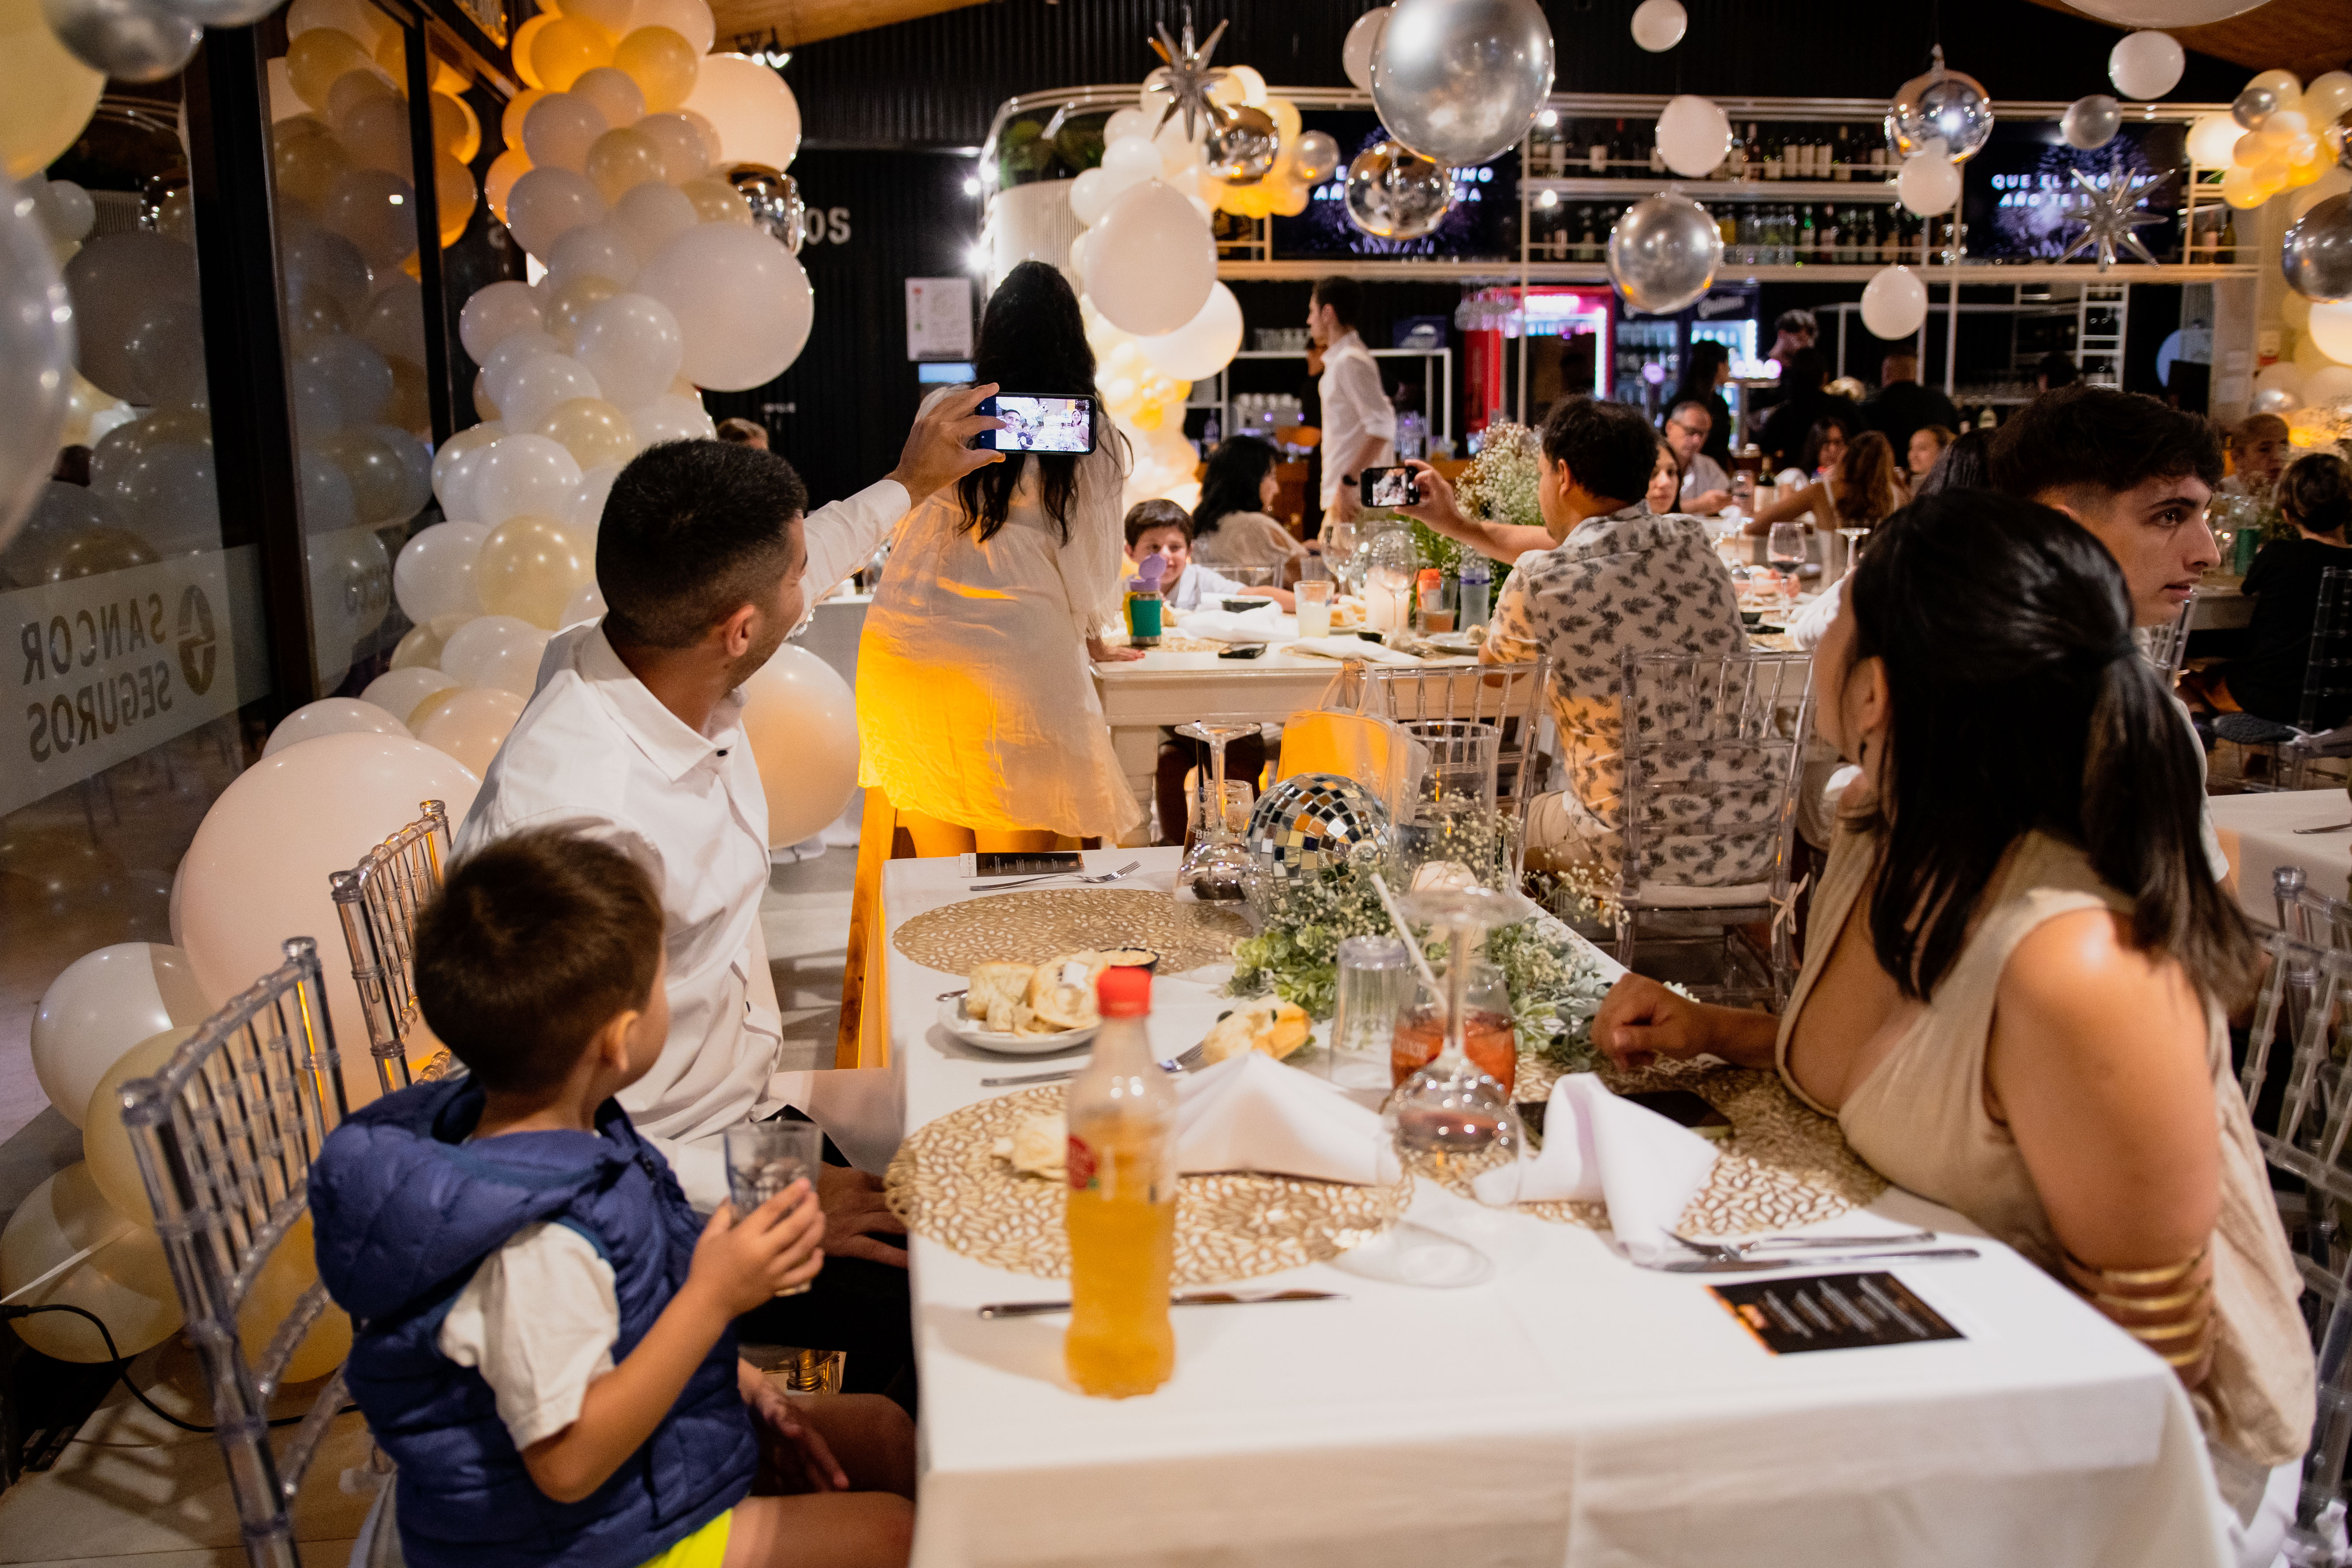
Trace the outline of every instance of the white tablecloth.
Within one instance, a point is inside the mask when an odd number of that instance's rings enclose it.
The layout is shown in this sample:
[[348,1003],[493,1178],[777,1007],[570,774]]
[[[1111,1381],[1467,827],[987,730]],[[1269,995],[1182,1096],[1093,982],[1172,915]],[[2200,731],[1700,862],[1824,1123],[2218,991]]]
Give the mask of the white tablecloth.
[[[1083,1398],[1062,1381],[1062,1317],[981,1321],[979,1303],[1057,1296],[1065,1287],[982,1266],[918,1236],[911,1244],[924,1466],[914,1562],[924,1568],[1264,1565],[1294,1568],[1740,1563],[1741,1568],[1994,1564],[2153,1568],[2225,1562],[2209,1511],[2205,1454],[2187,1399],[2161,1363],[2013,1252],[1986,1241],[1981,1260],[1897,1268],[1903,1279],[1969,1336],[1966,1341],[1776,1358],[1759,1349],[1694,1278],[1635,1270],[1588,1230],[1476,1210],[1424,1187],[1412,1216],[1471,1238],[1497,1258],[1496,1278],[1471,1289],[1434,1290],[1384,1285],[1323,1265],[1255,1282],[1342,1290],[1347,1301],[1178,1310],[1176,1377],[1152,1396],[1117,1403]],[[979,1078],[1027,1069],[962,1047],[932,1025],[936,994],[958,983],[887,947],[893,1064],[909,1130],[987,1094]],[[1152,1037],[1171,1052],[1196,1042],[1221,1008],[1213,971],[1159,981]],[[950,860],[893,862],[885,880],[888,924],[970,896]],[[1893,1194],[1878,1212],[1959,1232],[1957,1215]],[[1122,884],[1168,889],[1177,852],[1143,850],[1151,877]],[[1111,849],[1087,856],[1097,870],[1137,857]]]
[[2282,866],[2304,868],[2308,888],[2339,900],[2347,898],[2352,877],[2352,831],[2298,835],[2294,829],[2352,823],[2352,801],[2341,788],[2213,796],[2208,801],[2218,838],[2230,864],[2236,894],[2247,914],[2270,925],[2279,921],[2272,875]]

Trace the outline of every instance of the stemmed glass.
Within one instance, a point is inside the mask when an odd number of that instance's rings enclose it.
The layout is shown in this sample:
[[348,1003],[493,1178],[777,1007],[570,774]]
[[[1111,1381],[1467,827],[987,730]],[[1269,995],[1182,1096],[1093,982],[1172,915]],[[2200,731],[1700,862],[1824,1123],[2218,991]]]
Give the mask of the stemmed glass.
[[1808,526],[1801,523],[1783,522],[1772,524],[1768,537],[1767,558],[1775,570],[1782,574],[1781,587],[1784,605],[1793,610],[1798,592],[1798,574],[1806,560]]
[[1871,531],[1863,527],[1842,526],[1835,531],[1844,542],[1842,578],[1851,576],[1854,568],[1859,543]]
[[1256,732],[1258,725],[1194,721],[1177,726],[1175,732],[1210,744],[1214,783],[1211,797],[1220,808],[1203,816],[1199,837],[1181,860],[1176,879],[1178,890],[1191,889],[1197,901],[1241,901],[1252,864],[1244,845],[1233,830],[1226,813],[1225,748],[1230,740]]
[[1517,893],[1474,887],[1424,890],[1402,895],[1397,903],[1407,919],[1431,923],[1447,940],[1451,952],[1442,982],[1445,1026],[1436,1058],[1402,1079],[1384,1106],[1383,1121],[1405,1171],[1454,1185],[1467,1184],[1481,1203],[1505,1207],[1516,1203],[1527,1139],[1508,1087],[1477,1067],[1466,1053],[1466,1036],[1474,1007],[1472,942],[1475,933],[1516,923],[1535,914],[1536,906]]

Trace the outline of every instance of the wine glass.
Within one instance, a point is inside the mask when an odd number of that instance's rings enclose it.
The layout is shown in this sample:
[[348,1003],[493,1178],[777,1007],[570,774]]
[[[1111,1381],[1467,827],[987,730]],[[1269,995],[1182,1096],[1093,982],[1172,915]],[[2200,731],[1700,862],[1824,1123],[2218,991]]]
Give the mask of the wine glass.
[[1775,570],[1782,574],[1781,587],[1784,604],[1792,610],[1797,595],[1798,575],[1806,559],[1808,529],[1803,523],[1781,522],[1771,525],[1767,542],[1767,558]]
[[[1200,835],[1180,865],[1175,885],[1180,891],[1189,889],[1199,902],[1243,900],[1252,863],[1244,844],[1234,830],[1223,809],[1204,815]],[[1195,721],[1177,726],[1176,733],[1210,743],[1214,784],[1210,798],[1221,803],[1226,801],[1225,749],[1228,741],[1258,731],[1256,724]]]
[[[1507,991],[1473,986],[1477,965],[1469,951],[1474,933],[1519,922],[1536,913],[1536,905],[1517,893],[1471,887],[1427,889],[1405,894],[1398,902],[1407,919],[1428,921],[1447,942],[1451,953],[1443,977],[1444,1018],[1442,1040],[1434,1059],[1409,1072],[1398,1084],[1383,1110],[1384,1125],[1405,1172],[1452,1185],[1466,1185],[1481,1203],[1505,1208],[1517,1202],[1527,1134],[1511,1099],[1510,1085],[1481,1068],[1466,1051],[1475,1010],[1479,1015],[1482,1056],[1493,1052],[1496,1014],[1506,1027],[1510,1016]],[[1398,1041],[1409,1053],[1416,1050],[1410,1012],[1399,1018]],[[1473,996],[1482,997],[1489,1005],[1477,1008]]]
[[1843,542],[1843,567],[1842,577],[1850,576],[1853,571],[1860,542],[1871,531],[1866,527],[1841,526],[1835,531]]

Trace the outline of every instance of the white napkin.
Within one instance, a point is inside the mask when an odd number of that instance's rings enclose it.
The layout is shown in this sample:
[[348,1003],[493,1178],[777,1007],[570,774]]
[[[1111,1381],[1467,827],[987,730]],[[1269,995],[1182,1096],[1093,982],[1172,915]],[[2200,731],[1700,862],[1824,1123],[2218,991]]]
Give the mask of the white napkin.
[[1283,614],[1278,605],[1270,602],[1256,609],[1238,614],[1219,609],[1202,609],[1184,614],[1177,624],[1180,630],[1188,637],[1230,644],[1269,641],[1296,636],[1296,620]]
[[1400,1172],[1380,1117],[1325,1082],[1255,1050],[1185,1076],[1179,1084],[1178,1158],[1180,1171],[1194,1173],[1241,1170],[1357,1184],[1394,1182]]
[[1287,645],[1287,651],[1343,660],[1353,658],[1379,664],[1418,664],[1423,661],[1415,657],[1351,636],[1300,639]]
[[[1544,1147],[1539,1156],[1518,1172],[1519,1201],[1605,1201],[1615,1240],[1638,1262],[1689,1253],[1666,1237],[1711,1172],[1718,1153],[1716,1144],[1656,1113],[1611,1092],[1594,1074],[1564,1075],[1553,1087],[1546,1114]],[[1512,1172],[1490,1172],[1477,1179],[1483,1184],[1509,1182]]]

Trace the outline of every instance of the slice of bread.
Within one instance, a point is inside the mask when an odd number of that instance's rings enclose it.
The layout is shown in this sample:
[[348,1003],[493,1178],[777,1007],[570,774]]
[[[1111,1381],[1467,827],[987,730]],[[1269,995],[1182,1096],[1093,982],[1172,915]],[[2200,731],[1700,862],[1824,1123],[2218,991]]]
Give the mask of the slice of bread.
[[1203,1041],[1204,1060],[1213,1065],[1253,1049],[1279,1060],[1294,1053],[1311,1038],[1311,1021],[1303,1008],[1277,998],[1265,998],[1246,1004],[1219,1020]]
[[992,1032],[1011,1032],[1031,1014],[1025,999],[1034,973],[1032,965],[1002,962],[988,962],[976,965],[970,974],[963,1011],[967,1017],[982,1021],[983,1027]]

